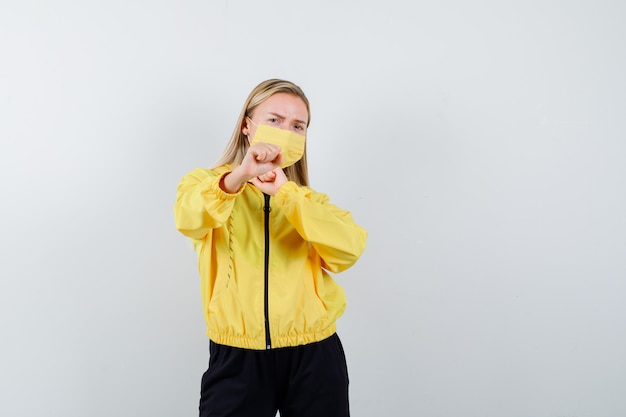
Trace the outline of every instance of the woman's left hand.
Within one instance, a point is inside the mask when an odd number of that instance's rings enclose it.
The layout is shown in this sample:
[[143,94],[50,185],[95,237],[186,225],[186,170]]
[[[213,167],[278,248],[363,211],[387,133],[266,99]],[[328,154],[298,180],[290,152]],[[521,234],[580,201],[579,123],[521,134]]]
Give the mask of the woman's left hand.
[[266,173],[251,179],[254,185],[260,190],[266,194],[274,196],[280,187],[288,180],[282,169],[278,167]]

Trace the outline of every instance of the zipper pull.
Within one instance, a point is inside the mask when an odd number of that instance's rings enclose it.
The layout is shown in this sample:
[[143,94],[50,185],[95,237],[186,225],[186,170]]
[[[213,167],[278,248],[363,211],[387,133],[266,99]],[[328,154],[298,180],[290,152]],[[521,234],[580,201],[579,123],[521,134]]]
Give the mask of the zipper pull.
[[265,204],[263,208],[263,211],[267,213],[271,212],[270,200],[270,196],[269,195],[264,193],[264,198]]

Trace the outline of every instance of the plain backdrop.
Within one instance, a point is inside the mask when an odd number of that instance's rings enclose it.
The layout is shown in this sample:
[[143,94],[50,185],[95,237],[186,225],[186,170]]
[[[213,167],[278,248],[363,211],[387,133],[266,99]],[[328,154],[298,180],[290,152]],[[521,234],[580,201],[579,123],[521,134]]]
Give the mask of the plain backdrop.
[[335,277],[348,294],[348,310],[337,324],[347,353],[351,382],[351,407],[353,416],[500,417],[622,417],[626,415],[626,67],[626,3],[617,0],[509,1],[202,1],[70,1],[0,0],[0,416],[176,417],[197,415],[200,378],[208,363],[208,345],[201,311],[196,256],[189,242],[174,229],[173,207],[177,183],[192,168],[209,166],[221,155],[248,92],[263,79],[278,77],[300,84],[313,105],[308,147],[312,187],[327,194],[370,232],[367,249],[355,267]]

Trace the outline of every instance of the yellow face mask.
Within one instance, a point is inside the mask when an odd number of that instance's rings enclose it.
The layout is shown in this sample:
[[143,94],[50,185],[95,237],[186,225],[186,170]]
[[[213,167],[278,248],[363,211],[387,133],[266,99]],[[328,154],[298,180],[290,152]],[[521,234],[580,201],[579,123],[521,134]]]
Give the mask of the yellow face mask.
[[305,141],[306,137],[289,130],[280,129],[266,125],[260,124],[258,126],[253,139],[250,145],[260,142],[268,143],[276,145],[281,148],[281,153],[283,157],[283,161],[280,167],[285,168],[294,164],[302,158],[305,147]]

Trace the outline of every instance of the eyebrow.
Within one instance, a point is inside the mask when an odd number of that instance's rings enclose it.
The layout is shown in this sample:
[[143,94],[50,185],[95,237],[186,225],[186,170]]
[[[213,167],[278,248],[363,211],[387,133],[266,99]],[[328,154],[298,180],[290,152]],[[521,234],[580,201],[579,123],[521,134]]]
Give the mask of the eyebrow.
[[[277,113],[271,112],[270,112],[266,114],[268,115],[275,116],[282,119],[285,119],[285,117]],[[299,119],[296,119],[295,121],[306,126],[307,124],[308,123],[304,121]]]

